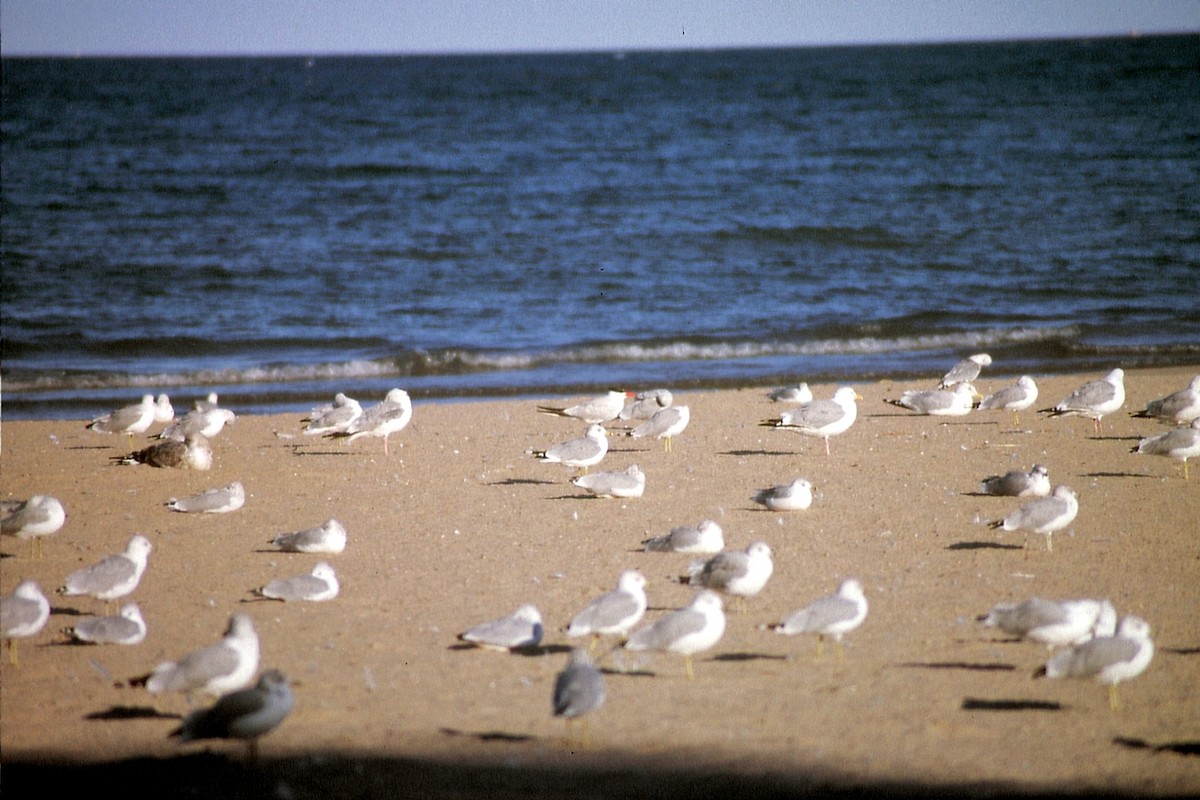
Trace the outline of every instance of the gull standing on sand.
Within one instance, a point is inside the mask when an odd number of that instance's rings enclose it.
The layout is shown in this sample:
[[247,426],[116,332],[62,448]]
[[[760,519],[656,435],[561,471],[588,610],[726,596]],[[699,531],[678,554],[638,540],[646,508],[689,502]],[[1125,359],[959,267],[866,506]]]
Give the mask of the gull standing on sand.
[[1001,475],[989,476],[981,481],[979,491],[985,495],[1023,497],[1032,496],[1043,497],[1050,494],[1051,488],[1047,467],[1036,463],[1029,472],[1013,470]]
[[30,637],[41,631],[48,621],[50,614],[50,607],[47,598],[43,595],[37,582],[33,580],[24,580],[18,584],[12,593],[0,598],[0,636],[9,641],[9,663],[16,666],[18,662],[17,639]]
[[1092,678],[1109,686],[1110,708],[1115,711],[1120,709],[1117,687],[1120,682],[1131,679],[1139,675],[1147,668],[1153,657],[1155,648],[1150,636],[1150,625],[1144,620],[1135,616],[1126,616],[1121,621],[1114,636],[1097,636],[1077,645],[1063,649],[1052,655],[1046,664],[1035,675],[1049,677]]
[[783,511],[804,510],[810,507],[813,500],[812,485],[806,478],[798,478],[790,483],[777,485],[761,490],[754,495],[753,501],[772,511]]
[[825,637],[834,638],[839,660],[842,656],[842,637],[862,624],[868,614],[868,605],[861,583],[855,579],[847,579],[840,584],[836,593],[822,597],[788,616],[780,623],[771,627],[776,633],[788,635],[817,634],[817,656],[822,657]]
[[1188,480],[1188,458],[1200,456],[1200,418],[1196,418],[1188,428],[1176,428],[1158,435],[1141,439],[1139,443],[1132,451],[1133,453],[1156,455],[1173,458],[1182,462],[1184,479]]
[[830,437],[844,433],[854,424],[857,414],[856,401],[863,399],[853,388],[845,386],[838,388],[830,400],[815,400],[805,405],[784,413],[778,418],[763,421],[760,425],[780,430],[792,430],[805,435],[824,438],[827,457],[830,453],[829,442]]
[[579,469],[586,473],[588,467],[598,464],[604,457],[608,450],[607,432],[600,423],[592,423],[588,427],[583,437],[569,440],[552,446],[543,451],[530,451],[532,455],[544,463],[559,463]]
[[224,487],[209,489],[196,495],[178,499],[174,498],[170,499],[166,505],[172,510],[187,513],[226,513],[238,510],[245,504],[245,491],[243,485],[237,480]]
[[687,676],[693,680],[692,655],[710,649],[719,642],[725,630],[726,622],[722,600],[715,592],[705,589],[696,593],[687,607],[675,611],[634,633],[625,644],[626,650],[641,651],[649,650],[675,653],[684,656]]
[[972,410],[977,392],[972,384],[965,382],[958,382],[950,389],[924,390],[906,390],[898,400],[885,400],[885,402],[902,407],[923,415],[948,416],[964,416]]
[[571,638],[589,635],[595,637],[610,635],[623,637],[642,619],[648,604],[645,589],[646,581],[643,575],[635,570],[626,570],[619,575],[616,588],[597,597],[573,617],[566,630],[566,635]]
[[82,621],[65,631],[73,640],[80,643],[134,645],[141,643],[147,634],[147,627],[138,605],[132,602],[122,605],[117,615],[93,618]]
[[993,607],[990,612],[977,618],[984,626],[997,628],[1003,632],[1042,643],[1051,648],[1082,643],[1096,636],[1111,636],[1115,631],[1117,620],[1115,609],[1108,600],[1081,599],[1077,600],[1050,601],[1035,597],[1018,603],[1001,603]]
[[269,541],[282,551],[289,552],[338,554],[344,551],[347,541],[347,533],[343,525],[336,519],[331,519],[319,526],[295,532],[279,534]]
[[1035,403],[1038,396],[1038,388],[1031,376],[1025,375],[1019,378],[1016,383],[983,398],[978,405],[979,410],[1009,410],[1013,413],[1014,426],[1019,426],[1019,412],[1027,409]]
[[690,408],[684,405],[677,406],[673,405],[657,412],[648,420],[630,431],[629,436],[636,438],[655,438],[663,440],[665,452],[672,452],[672,439],[682,433],[688,425],[690,420]]
[[519,607],[509,616],[478,624],[458,636],[459,639],[485,649],[502,650],[507,651],[517,649],[538,647],[544,634],[543,620],[540,612],[534,605],[528,604]]
[[811,402],[814,398],[812,391],[805,381],[797,385],[780,387],[773,390],[768,394],[768,398],[773,402],[780,402],[798,405],[804,405]]
[[633,420],[648,419],[660,410],[669,407],[673,404],[673,395],[668,389],[655,389],[638,393],[633,402],[625,406],[617,417],[622,420]]
[[[567,666],[556,677],[552,699],[552,708],[553,716],[566,718],[569,732],[573,720],[583,716],[601,707],[606,698],[606,690],[602,674],[594,665],[586,650],[575,647],[571,652]],[[583,745],[587,746],[588,737],[585,718],[584,723],[585,727]]]
[[155,421],[156,409],[155,400],[152,394],[145,394],[142,398],[140,403],[123,407],[92,420],[86,427],[91,430],[102,433],[125,433],[132,439],[132,435],[144,433]]
[[989,527],[996,529],[1001,528],[1006,531],[1028,530],[1040,534],[1046,534],[1047,550],[1052,550],[1052,534],[1067,527],[1075,518],[1079,509],[1076,493],[1070,488],[1064,485],[1056,486],[1051,496],[1035,498],[1000,520],[990,523]]
[[1085,383],[1052,408],[1041,410],[1053,416],[1084,416],[1093,419],[1095,435],[1101,434],[1101,418],[1118,410],[1125,403],[1124,371],[1117,367],[1101,379]]
[[723,550],[725,545],[722,528],[718,523],[710,519],[706,519],[693,526],[679,526],[672,528],[667,535],[649,538],[642,542],[645,552],[672,552],[694,554],[715,554]]
[[405,428],[411,419],[413,412],[411,400],[407,392],[398,388],[392,388],[381,403],[364,411],[342,430],[324,434],[326,438],[347,438],[348,443],[352,443],[360,437],[369,436],[383,439],[385,457],[389,454],[388,447],[388,438],[390,434],[398,432]]
[[216,696],[248,686],[257,672],[260,652],[259,640],[251,618],[244,614],[233,614],[221,641],[188,654],[176,662],[162,662],[147,675],[133,680],[134,685],[144,683],[147,690],[153,694],[165,692],[203,693]]
[[1188,425],[1200,416],[1200,375],[1196,375],[1186,388],[1151,402],[1142,410],[1131,415],[1139,418],[1153,418],[1172,425]]
[[537,406],[538,412],[550,415],[577,419],[589,424],[597,424],[611,421],[617,419],[623,410],[626,398],[633,398],[635,393],[619,390],[609,390],[606,394],[592,398],[581,403],[564,408],[548,406]]
[[621,471],[613,472],[599,472],[578,476],[571,481],[573,485],[585,489],[597,497],[610,498],[634,498],[643,496],[646,477],[639,465],[634,464]]
[[0,501],[0,511],[3,515],[0,521],[0,534],[30,541],[31,558],[36,550],[37,554],[41,556],[41,538],[58,532],[65,524],[66,512],[60,501],[52,496],[34,495],[24,501]]
[[339,392],[335,396],[332,404],[314,409],[310,415],[302,421],[307,423],[303,433],[307,436],[342,432],[362,414],[363,410],[359,401]]
[[757,541],[752,543],[743,551],[724,551],[707,560],[695,560],[689,565],[686,581],[689,585],[699,586],[744,598],[756,596],[764,587],[773,573],[773,564],[771,550],[765,542]]
[[139,534],[130,537],[124,552],[107,556],[91,566],[71,573],[66,579],[65,585],[57,591],[64,596],[91,596],[106,603],[132,593],[137,587],[146,568],[152,545],[146,537]]
[[280,724],[292,710],[294,701],[288,680],[279,670],[268,670],[262,674],[254,687],[224,694],[211,707],[191,712],[184,719],[181,725],[169,735],[183,742],[211,739],[238,739],[247,741],[249,762],[253,763],[257,758],[257,740]]
[[989,366],[992,362],[992,357],[985,353],[979,353],[962,360],[955,364],[943,377],[939,384],[939,388],[950,388],[959,383],[969,383],[975,380],[980,373],[982,367]]
[[129,465],[134,464],[144,464],[158,468],[177,468],[204,471],[212,468],[213,456],[209,441],[202,433],[189,433],[182,441],[170,438],[138,451],[122,456],[113,456],[112,460],[117,463]]
[[253,591],[257,596],[284,601],[302,601],[321,602],[336,598],[339,592],[339,584],[333,569],[327,562],[319,562],[314,566],[309,574],[273,580],[264,586]]
[[202,411],[192,411],[163,430],[156,438],[166,440],[185,441],[190,435],[199,434],[210,439],[220,434],[227,425],[233,425],[236,421],[236,415],[233,411],[223,408],[215,408]]

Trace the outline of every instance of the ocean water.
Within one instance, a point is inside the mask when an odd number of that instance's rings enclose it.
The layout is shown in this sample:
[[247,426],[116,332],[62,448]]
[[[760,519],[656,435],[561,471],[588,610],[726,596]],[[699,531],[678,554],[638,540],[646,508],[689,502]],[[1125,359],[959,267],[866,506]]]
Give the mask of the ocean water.
[[239,411],[301,410],[343,391],[366,401],[403,386],[418,400],[582,393],[610,387],[677,389],[938,376],[961,356],[987,350],[996,376],[1200,362],[1200,36],[1073,41],[812,49],[453,57],[89,59],[3,59],[1,398],[6,418],[85,417],[163,390],[179,402],[214,391]]

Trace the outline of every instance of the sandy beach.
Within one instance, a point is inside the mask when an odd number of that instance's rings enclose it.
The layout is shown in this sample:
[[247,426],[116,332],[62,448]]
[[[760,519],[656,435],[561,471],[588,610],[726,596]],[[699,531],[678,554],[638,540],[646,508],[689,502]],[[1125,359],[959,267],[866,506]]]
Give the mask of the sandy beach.
[[[859,421],[829,443],[758,425],[786,408],[767,400],[767,387],[675,394],[691,411],[691,424],[672,447],[611,433],[609,454],[593,472],[639,464],[647,475],[644,497],[597,499],[570,484],[574,471],[527,454],[581,434],[583,424],[536,413],[538,403],[565,405],[574,398],[417,405],[410,426],[390,438],[388,457],[380,440],[337,441],[301,436],[301,415],[241,416],[212,442],[215,466],[204,472],[112,464],[131,440],[87,431],[83,420],[5,422],[0,457],[0,499],[55,495],[69,519],[33,559],[27,542],[3,538],[0,594],[34,578],[50,598],[54,613],[43,632],[19,642],[19,664],[4,659],[0,698],[0,762],[5,789],[46,789],[70,780],[135,780],[148,796],[162,790],[297,798],[339,796],[674,796],[749,792],[1195,795],[1200,789],[1200,466],[1186,482],[1178,461],[1130,453],[1140,438],[1167,430],[1157,421],[1130,417],[1149,401],[1185,387],[1198,369],[1129,370],[1126,402],[1095,435],[1089,419],[982,411],[958,418],[920,417],[883,401],[937,382],[859,384]],[[720,523],[729,550],[765,540],[773,551],[774,573],[761,595],[727,605],[728,627],[717,647],[696,656],[692,681],[678,656],[599,649],[608,701],[588,718],[587,746],[550,713],[551,689],[573,643],[562,631],[575,612],[632,568],[647,577],[648,622],[688,603],[694,589],[677,581],[694,556],[640,551],[641,540],[708,517]],[[248,768],[241,742],[179,743],[167,737],[190,707],[183,695],[151,695],[128,680],[216,640],[237,611],[251,615],[261,640],[261,669],[279,668],[295,682],[295,711],[261,742],[259,762]],[[1033,596],[1055,599],[1096,597],[1149,621],[1157,651],[1146,673],[1120,686],[1121,711],[1110,711],[1107,687],[1093,681],[1034,679],[1048,650],[984,627],[976,619],[995,604]],[[49,594],[72,572],[120,549],[134,532],[152,540],[148,569],[134,594],[150,631],[139,646],[72,646],[62,630],[105,609],[101,600]],[[1078,518],[1054,539],[988,528],[1024,501],[978,494],[980,479],[1036,463],[1079,494]],[[815,640],[764,630],[849,577],[861,580],[871,609],[865,623],[845,639],[844,656],[816,656]],[[463,646],[457,634],[529,602],[541,609],[547,634],[536,653],[500,653]],[[306,573],[321,559],[336,569],[342,592],[329,603],[256,600],[250,591],[276,578]],[[338,555],[279,553],[268,540],[332,518],[346,526],[349,545]],[[237,480],[247,489],[244,508],[229,514],[175,514],[166,501]],[[777,514],[751,502],[755,491],[803,476],[812,482],[816,499],[808,510]],[[1037,377],[1043,409],[1099,374]],[[1012,382],[985,374],[976,384],[984,395]],[[817,398],[830,397],[835,386],[816,385]]]

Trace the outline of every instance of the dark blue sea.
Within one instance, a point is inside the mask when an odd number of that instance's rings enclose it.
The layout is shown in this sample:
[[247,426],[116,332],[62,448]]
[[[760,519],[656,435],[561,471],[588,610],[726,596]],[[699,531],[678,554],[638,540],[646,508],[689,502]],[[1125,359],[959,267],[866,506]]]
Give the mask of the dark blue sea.
[[987,350],[993,376],[1200,363],[1200,36],[1038,42],[769,50],[455,57],[4,59],[2,139],[2,399],[5,418],[85,417],[163,390],[179,402],[217,390],[226,406],[247,412],[307,409],[340,390],[369,401],[398,385],[420,400],[583,393],[610,387],[679,389],[938,376],[961,356]]

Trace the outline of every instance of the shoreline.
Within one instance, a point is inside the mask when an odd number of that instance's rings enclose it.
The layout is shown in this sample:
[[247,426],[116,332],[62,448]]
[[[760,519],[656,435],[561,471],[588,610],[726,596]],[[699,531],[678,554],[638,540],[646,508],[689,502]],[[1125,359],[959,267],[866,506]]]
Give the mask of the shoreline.
[[[4,537],[0,594],[27,577],[38,580],[56,612],[43,632],[20,643],[20,665],[4,664],[0,760],[12,781],[46,773],[36,763],[89,765],[99,771],[149,759],[183,785],[243,756],[237,742],[180,746],[164,738],[188,703],[119,684],[219,637],[230,612],[251,614],[262,642],[261,668],[281,668],[297,683],[294,713],[261,742],[265,773],[286,782],[289,764],[319,771],[322,758],[341,764],[370,797],[403,771],[440,765],[441,789],[484,796],[487,786],[450,783],[457,769],[496,776],[529,769],[528,796],[556,796],[562,775],[615,774],[621,786],[652,789],[661,775],[717,775],[758,787],[948,791],[965,788],[1168,795],[1200,791],[1200,760],[1185,751],[1200,741],[1200,643],[1193,615],[1200,602],[1195,520],[1200,519],[1200,478],[1185,482],[1177,461],[1130,454],[1137,439],[1166,429],[1129,413],[1188,384],[1195,367],[1127,370],[1127,403],[1094,436],[1090,420],[1023,413],[1016,429],[1008,412],[974,412],[963,418],[921,417],[881,402],[931,380],[854,383],[863,398],[855,426],[829,443],[762,428],[757,423],[784,410],[760,388],[677,392],[693,420],[668,454],[658,442],[613,436],[601,471],[639,463],[648,476],[644,497],[619,501],[587,497],[569,483],[571,471],[525,454],[578,434],[582,425],[537,414],[533,400],[418,403],[410,427],[391,437],[388,458],[377,438],[345,444],[300,436],[299,414],[245,415],[213,441],[215,465],[208,473],[108,465],[129,441],[83,430],[84,420],[4,420],[0,500],[52,494],[67,506],[68,522],[31,561],[27,543]],[[692,556],[638,552],[640,540],[707,517],[720,521],[729,550],[763,539],[772,547],[776,570],[762,594],[728,610],[727,633],[715,648],[696,657],[694,682],[677,657],[616,652],[603,662],[609,699],[590,719],[592,748],[564,746],[564,726],[550,716],[550,691],[571,642],[560,629],[626,567],[647,575],[651,620],[687,602],[692,589],[674,582]],[[1036,595],[1052,598],[1101,596],[1150,621],[1158,652],[1146,673],[1121,686],[1123,712],[1110,712],[1105,687],[1090,681],[1032,679],[1046,649],[998,635],[974,621],[994,604]],[[103,608],[99,600],[48,595],[71,572],[117,550],[136,531],[155,544],[145,577],[135,593],[150,632],[138,646],[67,647],[59,630]],[[979,479],[1039,462],[1079,493],[1080,515],[1047,552],[1044,538],[987,529],[1021,501],[977,495]],[[844,660],[814,658],[813,641],[759,630],[853,576],[863,581],[871,610],[862,628],[846,637]],[[547,623],[542,652],[529,656],[463,649],[455,635],[528,601],[537,604]],[[303,573],[322,557],[337,569],[343,593],[326,604],[250,602],[250,590],[273,578]],[[265,542],[276,534],[316,525],[333,516],[350,532],[346,552],[328,557],[274,552]],[[246,507],[225,515],[173,514],[164,501],[234,480],[246,484]],[[807,511],[772,513],[749,501],[754,491],[802,475],[813,482],[817,499]],[[1101,372],[1038,377],[1040,409]],[[975,385],[985,394],[1012,382],[986,373]],[[288,784],[295,797],[317,796],[313,787]],[[832,384],[812,385],[818,399],[831,395]]]

